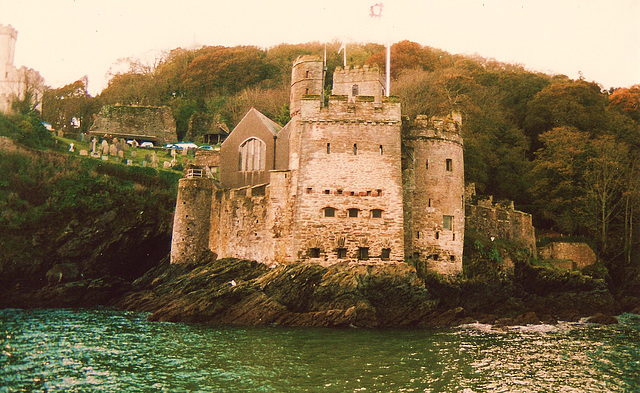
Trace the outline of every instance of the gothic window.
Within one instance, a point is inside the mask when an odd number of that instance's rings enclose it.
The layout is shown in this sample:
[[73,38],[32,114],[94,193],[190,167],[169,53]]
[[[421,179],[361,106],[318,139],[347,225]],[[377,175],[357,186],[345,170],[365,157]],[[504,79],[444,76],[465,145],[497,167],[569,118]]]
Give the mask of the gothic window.
[[453,216],[444,215],[443,218],[443,229],[446,230],[453,230]]
[[453,170],[452,165],[452,159],[446,159],[446,171],[451,171]]
[[359,213],[359,209],[355,208],[351,208],[349,209],[348,210],[348,217],[358,217]]
[[266,151],[266,144],[257,138],[249,138],[239,148],[239,171],[247,172],[254,171],[265,171]]
[[369,248],[367,247],[359,247],[358,252],[358,259],[361,260],[368,260],[369,258]]
[[381,218],[382,216],[382,210],[380,209],[375,209],[371,210],[371,217],[374,218]]
[[331,207],[327,207],[323,209],[324,215],[324,217],[335,217],[336,209]]
[[352,87],[352,94],[353,96],[357,96],[359,93],[359,88],[357,84],[354,84]]
[[389,248],[383,248],[381,254],[381,259],[384,260],[388,260],[390,259],[390,255],[391,249]]

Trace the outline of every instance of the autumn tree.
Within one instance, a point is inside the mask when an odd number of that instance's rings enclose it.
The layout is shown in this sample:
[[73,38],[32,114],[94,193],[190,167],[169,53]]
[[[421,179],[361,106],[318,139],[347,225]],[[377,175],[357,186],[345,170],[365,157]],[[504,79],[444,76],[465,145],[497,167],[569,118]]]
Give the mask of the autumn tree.
[[46,89],[43,95],[43,119],[50,123],[56,128],[67,132],[74,129],[74,120],[80,123],[79,132],[87,132],[92,124],[93,120],[93,115],[98,112],[100,108],[96,106],[96,101],[89,94],[86,89],[87,79],[86,77],[57,89]]
[[628,88],[621,88],[617,89],[610,94],[609,99],[609,108],[616,110],[628,116],[640,124],[640,85],[635,85]]

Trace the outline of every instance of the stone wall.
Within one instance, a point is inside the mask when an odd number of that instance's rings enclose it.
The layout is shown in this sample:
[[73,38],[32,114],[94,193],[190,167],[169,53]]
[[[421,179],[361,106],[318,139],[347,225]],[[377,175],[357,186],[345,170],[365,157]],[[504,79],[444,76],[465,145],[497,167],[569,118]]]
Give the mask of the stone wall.
[[536,251],[535,228],[533,227],[531,214],[515,210],[514,205],[512,201],[504,201],[493,204],[493,198],[491,196],[484,198],[479,198],[474,202],[468,201],[466,205],[466,224],[468,228],[474,228],[480,233],[493,238],[509,240],[517,240],[529,247],[532,253],[531,255],[535,255]]
[[[403,237],[402,186],[400,162],[401,143],[400,136],[400,104],[392,102],[383,103],[363,102],[350,103],[338,97],[331,97],[328,106],[321,108],[318,100],[302,100],[299,119],[299,143],[298,147],[299,167],[295,185],[297,198],[296,203],[294,237],[295,258],[323,264],[366,259],[373,261],[404,261]],[[332,214],[327,214],[325,209],[334,209]]]
[[119,137],[129,139],[135,139],[139,141],[151,141],[158,145],[177,142],[176,125],[172,114],[170,108],[166,107],[114,105],[112,106],[104,106],[96,118],[90,130],[90,134],[102,137],[105,135],[112,137]]
[[579,242],[570,242],[554,241],[539,249],[539,255],[541,259],[550,260],[570,260],[574,262],[571,265],[565,264],[558,266],[564,268],[576,268],[581,269],[595,263],[597,259],[595,253],[588,244]]
[[380,72],[378,68],[371,68],[365,65],[364,67],[342,68],[338,67],[334,72],[333,77],[333,85],[332,94],[337,95],[348,96],[348,101],[355,102],[354,90],[354,86],[357,86],[356,96],[369,96],[374,97],[374,102],[381,102],[383,93],[383,84]]

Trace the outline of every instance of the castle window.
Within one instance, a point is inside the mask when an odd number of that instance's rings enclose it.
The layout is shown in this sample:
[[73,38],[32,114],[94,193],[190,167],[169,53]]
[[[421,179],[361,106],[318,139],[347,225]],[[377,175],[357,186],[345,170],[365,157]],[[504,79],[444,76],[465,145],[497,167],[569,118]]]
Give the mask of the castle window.
[[325,189],[327,190],[324,190],[324,194],[330,194],[330,190],[329,189]]
[[380,209],[375,209],[371,210],[371,217],[374,218],[381,218],[382,216],[382,210]]
[[446,171],[451,171],[453,170],[452,165],[452,159],[446,159]]
[[308,256],[311,258],[319,258],[320,256],[320,248],[310,248],[308,251]]
[[455,256],[454,255],[450,255],[450,261],[453,261],[451,262],[455,261]]
[[307,70],[305,74],[305,78],[309,78],[309,70]]
[[382,189],[377,189],[378,196],[382,196]]
[[359,88],[357,84],[354,84],[352,87],[352,94],[353,96],[357,96],[359,93]]
[[336,209],[331,207],[327,207],[323,209],[324,215],[324,217],[335,217]]
[[357,155],[357,144],[354,144],[353,147],[353,154],[356,155]]
[[368,260],[369,258],[369,248],[367,247],[359,247],[358,252],[358,259],[361,260]]
[[435,232],[435,239],[439,239],[439,232]]
[[416,234],[416,238],[419,239],[420,237],[420,231],[417,231]]
[[305,91],[305,95],[308,95],[309,93],[309,88],[306,88]]
[[338,188],[337,193],[338,195],[342,195],[343,194],[343,190],[339,189]]
[[432,207],[432,201],[430,197],[428,200],[428,207]]
[[379,148],[380,155],[383,155],[383,145],[380,145]]
[[355,208],[351,208],[349,209],[348,210],[348,217],[358,217],[359,213],[359,209]]
[[444,215],[443,218],[443,229],[448,230],[453,230],[453,216]]
[[330,154],[330,143],[327,143],[326,148],[326,153],[329,154]]
[[312,188],[307,188],[306,191],[306,193],[310,194],[311,192],[312,194]]
[[428,170],[429,168],[429,161],[427,158],[425,168],[426,169]]
[[264,142],[256,138],[250,138],[243,143],[239,148],[239,171],[261,171],[265,170],[266,146]]
[[337,258],[339,259],[343,259],[347,257],[347,249],[345,248],[337,248],[336,250],[337,254]]
[[388,260],[390,259],[390,255],[391,249],[389,248],[383,248],[381,254],[381,259],[384,260]]

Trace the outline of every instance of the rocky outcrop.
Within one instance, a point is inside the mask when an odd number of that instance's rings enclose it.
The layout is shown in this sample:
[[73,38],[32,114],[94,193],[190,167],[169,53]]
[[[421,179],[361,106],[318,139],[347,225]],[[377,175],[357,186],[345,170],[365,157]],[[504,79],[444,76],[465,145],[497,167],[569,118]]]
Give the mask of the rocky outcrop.
[[406,264],[393,264],[373,266],[354,264],[341,264],[328,267],[302,263],[271,268],[257,262],[232,259],[215,260],[210,256],[197,264],[173,265],[164,262],[133,283],[133,290],[117,302],[116,306],[129,310],[150,312],[149,320],[244,325],[402,327],[452,326],[476,321],[501,325],[516,325],[554,323],[558,320],[576,321],[580,318],[604,311],[614,314],[619,307],[608,291],[589,288],[572,292],[558,292],[542,296],[525,292],[507,280],[503,284],[463,280],[419,279],[414,268]]

